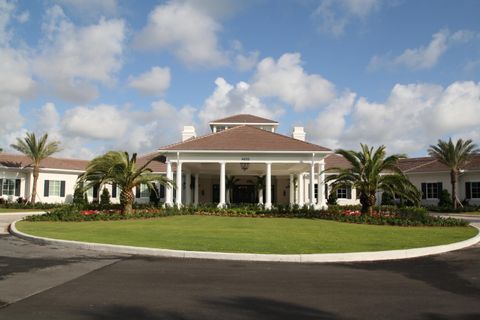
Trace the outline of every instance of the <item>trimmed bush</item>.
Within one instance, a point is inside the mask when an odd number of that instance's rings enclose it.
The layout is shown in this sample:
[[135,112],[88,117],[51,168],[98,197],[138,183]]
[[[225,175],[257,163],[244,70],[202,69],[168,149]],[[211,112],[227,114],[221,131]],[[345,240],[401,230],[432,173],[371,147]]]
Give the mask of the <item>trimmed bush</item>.
[[429,215],[425,208],[408,207],[402,208],[389,207],[390,211],[368,215],[360,215],[359,206],[351,206],[347,207],[333,206],[327,210],[315,210],[310,207],[297,208],[293,209],[282,207],[275,208],[268,210],[261,208],[240,207],[232,208],[218,208],[211,206],[185,207],[179,210],[174,207],[160,208],[136,208],[132,214],[124,215],[120,214],[120,210],[86,210],[73,205],[52,210],[44,215],[26,217],[30,221],[82,221],[140,219],[163,217],[177,215],[194,215],[217,216],[246,217],[269,218],[280,217],[322,219],[353,223],[381,225],[410,226],[467,226],[468,222],[459,219],[435,217]]

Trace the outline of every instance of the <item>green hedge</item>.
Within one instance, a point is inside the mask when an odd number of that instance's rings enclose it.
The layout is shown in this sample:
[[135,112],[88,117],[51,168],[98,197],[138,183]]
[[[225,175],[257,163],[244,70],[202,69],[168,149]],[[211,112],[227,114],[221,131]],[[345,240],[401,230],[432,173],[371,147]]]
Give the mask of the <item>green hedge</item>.
[[348,215],[343,213],[344,210],[357,210],[351,206],[350,209],[341,208],[333,206],[327,210],[316,210],[307,207],[301,208],[295,208],[281,207],[270,210],[252,207],[241,207],[220,209],[212,206],[186,207],[181,209],[171,208],[150,208],[136,209],[134,213],[126,215],[120,214],[118,210],[104,210],[97,213],[86,215],[82,214],[83,209],[72,205],[54,209],[43,215],[30,216],[26,218],[29,221],[100,221],[155,218],[179,215],[229,216],[236,217],[271,218],[276,217],[322,219],[353,223],[380,225],[409,226],[467,226],[469,222],[459,219],[435,217],[429,215],[427,211],[423,208],[411,207],[400,208],[390,207],[388,213],[371,215]]

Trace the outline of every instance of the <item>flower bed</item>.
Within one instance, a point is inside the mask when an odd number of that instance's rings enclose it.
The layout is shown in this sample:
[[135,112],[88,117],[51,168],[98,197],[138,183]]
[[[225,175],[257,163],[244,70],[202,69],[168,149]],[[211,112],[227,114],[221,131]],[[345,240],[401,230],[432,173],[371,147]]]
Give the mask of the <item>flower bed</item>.
[[412,226],[467,226],[469,222],[459,219],[435,217],[429,215],[425,209],[412,207],[400,208],[388,208],[370,215],[362,215],[357,208],[351,208],[333,207],[326,210],[314,210],[311,208],[294,208],[290,209],[282,208],[276,208],[271,210],[248,208],[236,208],[222,209],[210,207],[186,207],[181,209],[171,208],[154,208],[136,209],[133,213],[124,215],[118,210],[83,210],[79,209],[74,206],[69,206],[52,210],[45,215],[28,217],[27,220],[32,221],[82,221],[144,219],[182,215],[222,216],[239,217],[266,218],[279,217],[321,219],[352,223],[379,225]]

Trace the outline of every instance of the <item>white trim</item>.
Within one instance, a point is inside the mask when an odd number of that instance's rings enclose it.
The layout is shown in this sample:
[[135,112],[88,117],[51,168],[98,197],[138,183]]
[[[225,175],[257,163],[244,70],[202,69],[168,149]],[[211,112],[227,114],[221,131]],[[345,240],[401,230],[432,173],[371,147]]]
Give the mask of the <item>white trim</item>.
[[184,150],[174,149],[168,150],[162,149],[158,149],[158,152],[170,153],[174,154],[179,153],[239,153],[243,153],[276,154],[274,153],[281,154],[289,153],[294,154],[306,154],[311,155],[311,153],[322,154],[332,154],[334,151],[321,151],[317,150],[303,151],[293,151],[281,150],[273,151],[251,150]]
[[277,126],[280,124],[277,122],[262,123],[250,122],[210,122],[209,124],[210,126],[219,125],[238,125],[261,126]]

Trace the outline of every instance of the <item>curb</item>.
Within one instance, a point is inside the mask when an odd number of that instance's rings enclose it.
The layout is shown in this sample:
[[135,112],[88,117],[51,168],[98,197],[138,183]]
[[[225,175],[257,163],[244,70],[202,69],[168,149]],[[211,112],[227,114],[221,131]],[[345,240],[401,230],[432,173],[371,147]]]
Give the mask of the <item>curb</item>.
[[[21,238],[41,244],[47,244],[62,245],[71,248],[94,250],[103,252],[125,254],[155,256],[160,257],[201,259],[222,260],[284,262],[313,263],[352,262],[375,261],[406,259],[438,254],[465,248],[480,242],[480,232],[475,236],[469,239],[459,242],[443,245],[410,249],[370,252],[340,253],[310,254],[260,254],[238,253],[226,253],[195,251],[172,250],[107,244],[103,244],[38,237],[21,232],[16,227],[16,223],[21,220],[16,220],[11,224],[9,229],[11,234]],[[480,227],[474,226],[478,230],[480,231]]]

